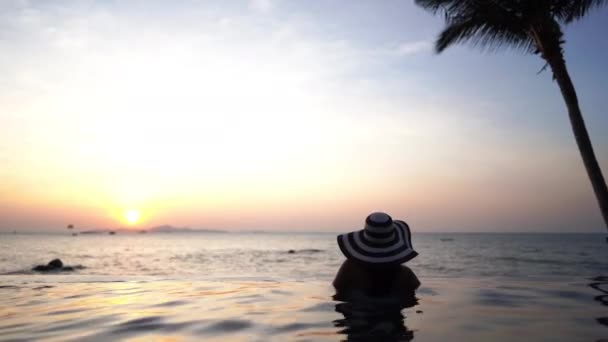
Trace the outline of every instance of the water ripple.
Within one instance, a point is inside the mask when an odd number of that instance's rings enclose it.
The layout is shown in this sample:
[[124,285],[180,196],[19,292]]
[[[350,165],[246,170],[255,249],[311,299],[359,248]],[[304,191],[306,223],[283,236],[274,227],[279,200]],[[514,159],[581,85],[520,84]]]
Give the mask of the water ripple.
[[229,333],[250,328],[253,325],[251,321],[245,320],[225,320],[210,325],[210,326],[204,328],[197,331],[198,334],[204,334],[213,333],[211,334],[220,333]]
[[191,322],[173,323],[165,323],[163,317],[159,316],[150,316],[131,320],[120,324],[119,324],[112,329],[112,333],[117,334],[133,333],[150,331],[161,330],[159,331],[171,332],[178,331],[192,324]]

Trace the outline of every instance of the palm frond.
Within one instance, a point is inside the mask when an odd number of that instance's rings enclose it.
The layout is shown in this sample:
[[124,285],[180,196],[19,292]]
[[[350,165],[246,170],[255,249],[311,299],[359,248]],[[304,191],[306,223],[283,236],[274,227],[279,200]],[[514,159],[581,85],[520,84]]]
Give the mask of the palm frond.
[[445,18],[446,26],[437,39],[435,48],[438,53],[443,51],[452,44],[463,42],[471,42],[475,46],[488,50],[495,50],[505,47],[510,47],[530,52],[534,52],[534,42],[528,35],[526,30],[528,25],[524,17],[512,7],[514,1],[500,0],[416,0],[417,4],[434,13],[442,12]]
[[491,3],[496,4],[502,1],[498,0],[414,0],[417,5],[434,14],[437,14],[438,12],[442,12],[446,15],[452,15],[461,13],[469,11],[473,8],[477,8],[479,6],[483,7],[485,4],[483,3]]
[[583,17],[588,14],[589,11],[604,6],[608,4],[608,0],[553,0],[551,6],[551,14],[557,19],[565,23],[570,23]]
[[464,20],[462,21],[455,21],[448,25],[440,34],[436,41],[435,45],[435,49],[437,53],[441,53],[450,45],[464,41],[470,40],[471,38],[479,28],[478,23],[474,22],[470,20]]
[[438,53],[442,52],[448,47],[456,43],[469,42],[474,46],[485,50],[492,51],[504,48],[512,48],[520,50],[530,53],[535,51],[534,41],[522,30],[515,30],[512,28],[502,27],[473,19],[467,20],[460,20],[450,23],[440,34],[436,42],[435,48]]
[[440,11],[449,6],[456,1],[452,0],[415,0],[415,3],[419,6],[432,13],[435,14]]

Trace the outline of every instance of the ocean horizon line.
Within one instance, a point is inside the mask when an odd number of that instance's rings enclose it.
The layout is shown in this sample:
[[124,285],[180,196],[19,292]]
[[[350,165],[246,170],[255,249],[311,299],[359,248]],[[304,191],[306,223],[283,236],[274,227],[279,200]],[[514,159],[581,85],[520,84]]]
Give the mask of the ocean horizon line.
[[[157,235],[186,234],[279,234],[283,235],[288,234],[341,234],[357,229],[334,231],[326,231],[320,230],[316,231],[290,230],[236,230],[202,229],[191,229],[187,231],[149,231],[145,229],[92,229],[78,232],[78,235],[105,235],[111,232],[121,235],[135,235],[144,232]],[[413,231],[412,234],[427,234],[434,235],[445,234],[464,235],[468,234],[491,235],[504,235],[515,234],[519,235],[530,234],[573,235],[575,234],[596,235],[608,235],[608,232],[597,231],[565,231],[561,232],[536,230],[528,231],[464,231],[438,231]],[[69,235],[72,231],[46,230],[36,230],[0,229],[0,235]]]

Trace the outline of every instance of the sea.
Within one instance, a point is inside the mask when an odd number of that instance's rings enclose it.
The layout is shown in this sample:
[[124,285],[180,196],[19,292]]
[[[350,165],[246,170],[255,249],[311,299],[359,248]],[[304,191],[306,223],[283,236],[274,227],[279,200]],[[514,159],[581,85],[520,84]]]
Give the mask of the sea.
[[[390,298],[337,299],[331,283],[344,258],[337,247],[335,233],[164,233],[99,235],[43,234],[5,234],[0,234],[0,341],[398,341],[608,341],[608,245],[605,234],[469,234],[413,233],[412,242],[419,256],[407,263],[422,283],[413,301],[404,302]],[[74,270],[45,273],[33,272],[32,268],[56,258]]]

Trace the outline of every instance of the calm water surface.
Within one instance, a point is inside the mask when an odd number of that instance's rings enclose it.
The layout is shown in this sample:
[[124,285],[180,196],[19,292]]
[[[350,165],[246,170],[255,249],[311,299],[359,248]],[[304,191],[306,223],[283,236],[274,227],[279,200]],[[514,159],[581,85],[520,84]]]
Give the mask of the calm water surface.
[[[418,234],[413,236],[414,246],[421,255],[408,264],[418,275],[423,283],[415,302],[405,304],[392,300],[363,300],[344,302],[334,300],[330,282],[343,259],[331,234],[173,234],[61,236],[53,235],[4,235],[0,239],[0,339],[4,341],[201,341],[239,341],[330,340],[443,341],[447,340],[498,341],[526,340],[535,341],[597,341],[608,338],[608,245],[601,234]],[[31,267],[59,257],[68,265],[82,265],[81,269],[71,273],[37,274],[30,271]]]

